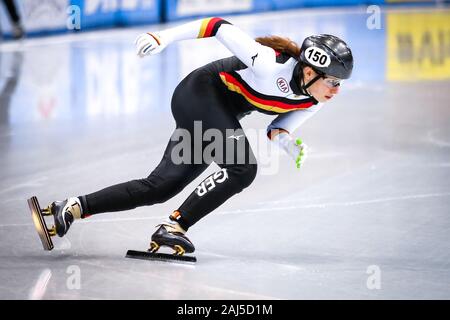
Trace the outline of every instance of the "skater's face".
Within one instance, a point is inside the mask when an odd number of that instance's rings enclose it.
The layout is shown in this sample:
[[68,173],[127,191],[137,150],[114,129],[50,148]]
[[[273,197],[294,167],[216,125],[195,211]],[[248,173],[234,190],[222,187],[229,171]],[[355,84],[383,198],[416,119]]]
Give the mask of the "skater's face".
[[[325,102],[333,98],[339,91],[341,80],[333,77],[326,76],[321,78],[312,84],[307,90],[317,101],[321,102]],[[305,67],[303,70],[304,84],[306,84],[317,76],[317,73],[310,67]]]

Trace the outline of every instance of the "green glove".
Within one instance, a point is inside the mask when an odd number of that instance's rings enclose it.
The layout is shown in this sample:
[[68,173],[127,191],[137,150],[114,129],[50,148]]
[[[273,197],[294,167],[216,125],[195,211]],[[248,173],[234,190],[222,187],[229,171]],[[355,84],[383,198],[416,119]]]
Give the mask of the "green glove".
[[296,160],[296,166],[299,170],[304,161],[306,152],[305,153],[306,145],[303,145],[302,141],[299,137],[295,142],[296,146],[300,147],[300,152],[297,157]]
[[303,144],[302,140],[298,138],[295,140],[287,133],[281,133],[276,135],[273,141],[278,144],[281,148],[283,148],[290,157],[295,160],[297,168],[300,168],[303,163],[306,156],[306,149],[307,145]]

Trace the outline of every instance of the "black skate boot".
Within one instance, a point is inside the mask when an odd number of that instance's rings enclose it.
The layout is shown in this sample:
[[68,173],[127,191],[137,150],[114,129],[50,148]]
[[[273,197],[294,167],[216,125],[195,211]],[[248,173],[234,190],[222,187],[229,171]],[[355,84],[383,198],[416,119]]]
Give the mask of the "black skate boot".
[[151,242],[149,251],[153,253],[157,252],[161,246],[166,246],[170,247],[175,250],[174,254],[180,256],[186,253],[191,253],[195,251],[195,248],[191,241],[185,236],[185,230],[183,230],[177,222],[172,221],[168,221],[161,224],[157,225],[158,229],[151,237]]
[[82,209],[81,204],[78,198],[70,198],[63,201],[55,201],[49,206],[51,214],[54,216],[55,227],[57,235],[62,238],[66,234],[74,220],[75,219],[80,219],[82,214]]
[[[158,228],[151,238],[150,248],[146,251],[128,250],[126,256],[128,258],[148,260],[183,262],[195,263],[197,260],[195,256],[189,255],[183,255],[186,253],[191,253],[195,251],[195,248],[191,241],[185,236],[185,231],[175,219],[177,211],[176,211],[167,220],[156,226]],[[157,252],[161,246],[166,246],[171,248],[174,250],[173,254],[161,253]]]

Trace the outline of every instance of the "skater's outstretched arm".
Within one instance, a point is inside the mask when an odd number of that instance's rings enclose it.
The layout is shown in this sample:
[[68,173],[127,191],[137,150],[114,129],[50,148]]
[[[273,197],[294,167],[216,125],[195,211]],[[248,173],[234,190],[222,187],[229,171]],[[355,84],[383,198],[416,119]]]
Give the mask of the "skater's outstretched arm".
[[214,37],[218,40],[248,67],[257,74],[263,74],[271,71],[270,67],[276,64],[276,53],[271,47],[264,46],[257,42],[247,34],[224,19],[215,17],[197,20],[172,28],[167,29],[162,31],[145,33],[138,36],[135,43],[137,55],[141,57],[148,55],[152,55],[160,52],[169,44],[176,41],[200,38]]

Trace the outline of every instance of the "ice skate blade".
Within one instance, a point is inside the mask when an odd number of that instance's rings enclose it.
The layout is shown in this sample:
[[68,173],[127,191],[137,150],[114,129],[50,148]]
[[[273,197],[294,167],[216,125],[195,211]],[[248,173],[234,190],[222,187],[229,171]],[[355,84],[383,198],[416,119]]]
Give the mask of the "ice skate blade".
[[54,228],[48,229],[45,221],[44,216],[39,204],[37,197],[33,196],[33,197],[27,200],[31,213],[35,228],[39,236],[43,246],[44,250],[49,251],[53,249],[54,247],[51,237],[56,234],[56,230]]
[[171,262],[184,262],[195,263],[197,260],[195,256],[190,256],[180,255],[161,253],[154,253],[147,251],[142,251],[128,250],[125,258],[129,258],[145,260],[153,260]]

